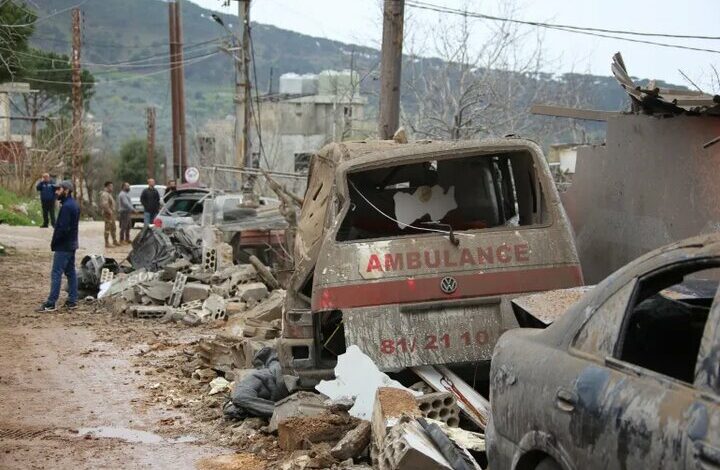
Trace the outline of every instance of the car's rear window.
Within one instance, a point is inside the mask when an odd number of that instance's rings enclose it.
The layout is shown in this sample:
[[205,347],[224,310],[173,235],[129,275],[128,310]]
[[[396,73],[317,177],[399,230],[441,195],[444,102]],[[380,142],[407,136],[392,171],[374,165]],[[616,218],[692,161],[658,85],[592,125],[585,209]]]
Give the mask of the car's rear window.
[[171,213],[183,213],[193,215],[201,214],[203,210],[203,202],[198,202],[202,198],[198,197],[199,198],[176,198],[170,201],[167,210]]

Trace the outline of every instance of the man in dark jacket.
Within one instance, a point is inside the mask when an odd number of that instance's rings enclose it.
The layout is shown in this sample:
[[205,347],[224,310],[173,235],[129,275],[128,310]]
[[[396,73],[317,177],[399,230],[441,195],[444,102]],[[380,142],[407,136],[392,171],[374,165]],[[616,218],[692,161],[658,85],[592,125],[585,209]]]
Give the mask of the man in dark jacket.
[[56,202],[55,189],[55,185],[50,178],[49,173],[44,173],[41,180],[37,184],[36,189],[40,194],[41,203],[43,218],[43,223],[42,228],[48,228],[48,218],[50,222],[54,227],[55,223],[55,206]]
[[65,304],[65,308],[72,309],[77,308],[78,283],[75,265],[75,254],[78,247],[78,235],[80,212],[79,204],[72,198],[73,184],[69,181],[64,181],[57,186],[56,194],[61,203],[61,208],[54,229],[51,245],[51,249],[54,253],[51,275],[51,288],[49,296],[46,302],[37,311],[46,312],[55,311],[60,292],[61,280],[63,273],[67,276],[69,298]]
[[155,187],[155,179],[147,179],[148,187],[143,190],[141,194],[140,201],[143,206],[144,212],[144,223],[146,227],[152,224],[160,209],[160,197],[159,193]]

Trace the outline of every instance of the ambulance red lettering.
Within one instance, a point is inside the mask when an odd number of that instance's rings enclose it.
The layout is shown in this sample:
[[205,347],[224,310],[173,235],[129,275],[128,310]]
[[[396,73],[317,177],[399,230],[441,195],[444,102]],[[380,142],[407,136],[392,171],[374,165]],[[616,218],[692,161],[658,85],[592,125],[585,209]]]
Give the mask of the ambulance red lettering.
[[382,268],[378,255],[374,254],[373,253],[370,257],[367,267],[366,272],[371,272],[375,270],[382,272]]

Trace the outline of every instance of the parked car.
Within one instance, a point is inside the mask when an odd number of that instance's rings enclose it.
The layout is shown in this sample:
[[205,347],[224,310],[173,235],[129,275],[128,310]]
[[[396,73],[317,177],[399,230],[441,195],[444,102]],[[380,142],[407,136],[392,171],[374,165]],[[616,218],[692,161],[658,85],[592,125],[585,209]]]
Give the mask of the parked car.
[[[134,210],[131,214],[131,220],[133,224],[138,222],[142,223],[144,219],[143,216],[144,209],[140,201],[140,197],[144,189],[148,187],[147,183],[142,185],[131,185],[129,193]],[[158,191],[162,201],[166,187],[163,185],[155,185],[155,187]]]
[[[212,192],[206,188],[189,188],[177,190],[163,207],[154,221],[154,225],[166,231],[171,231],[182,225],[195,224],[200,224],[207,202],[212,201],[213,207],[211,223],[218,225],[236,222],[256,214],[256,209],[242,206],[243,196],[238,193],[229,193],[215,192],[214,197]],[[280,204],[276,199],[260,197],[260,206],[276,205]]]
[[679,469],[720,468],[720,298],[717,293],[720,258],[720,233],[682,241],[654,251],[623,267],[592,289],[546,330],[517,329],[506,332],[499,340],[493,356],[490,376],[492,416],[487,431],[489,467],[495,469]]

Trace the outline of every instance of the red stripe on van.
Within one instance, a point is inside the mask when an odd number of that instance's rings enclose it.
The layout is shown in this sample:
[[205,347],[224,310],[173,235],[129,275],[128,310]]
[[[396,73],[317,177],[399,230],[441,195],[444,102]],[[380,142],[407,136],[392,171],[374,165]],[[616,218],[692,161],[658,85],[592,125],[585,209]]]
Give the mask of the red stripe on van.
[[317,293],[313,300],[313,311],[322,311],[336,309],[434,301],[448,299],[457,299],[521,293],[527,293],[573,287],[584,285],[580,265],[570,265],[557,267],[514,270],[496,272],[465,274],[452,276],[457,280],[457,290],[451,294],[444,294],[439,285],[444,276],[424,278],[411,278],[400,280],[373,282],[322,288]]

